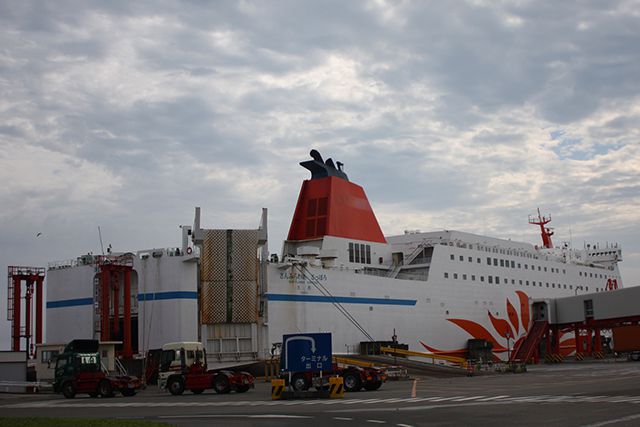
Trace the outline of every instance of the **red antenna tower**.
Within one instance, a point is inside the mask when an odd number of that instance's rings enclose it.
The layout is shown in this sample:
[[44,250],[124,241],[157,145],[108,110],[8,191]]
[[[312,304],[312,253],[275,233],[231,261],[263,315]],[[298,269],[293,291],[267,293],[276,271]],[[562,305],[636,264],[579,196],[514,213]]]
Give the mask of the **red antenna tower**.
[[529,224],[538,225],[540,226],[543,245],[546,248],[553,248],[551,237],[554,233],[552,228],[547,228],[544,226],[551,221],[551,214],[546,217],[542,216],[538,207],[537,211],[538,215],[537,218],[533,217],[529,214]]

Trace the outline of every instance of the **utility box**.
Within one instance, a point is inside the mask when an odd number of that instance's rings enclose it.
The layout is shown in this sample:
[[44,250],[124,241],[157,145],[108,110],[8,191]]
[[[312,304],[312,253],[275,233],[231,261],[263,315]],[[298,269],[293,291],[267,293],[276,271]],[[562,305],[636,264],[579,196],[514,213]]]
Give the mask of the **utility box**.
[[488,363],[492,361],[493,352],[492,354],[493,343],[483,339],[469,339],[467,342],[468,359],[474,361],[478,363]]

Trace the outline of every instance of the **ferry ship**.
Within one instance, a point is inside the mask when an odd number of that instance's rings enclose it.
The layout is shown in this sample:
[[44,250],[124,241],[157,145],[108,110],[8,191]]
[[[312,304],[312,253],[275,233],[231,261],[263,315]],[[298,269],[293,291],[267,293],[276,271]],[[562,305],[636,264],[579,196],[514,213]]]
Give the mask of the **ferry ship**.
[[[582,249],[553,245],[550,218],[539,213],[528,221],[541,229],[542,246],[457,231],[409,232],[394,236],[384,236],[363,188],[349,180],[342,163],[324,159],[313,149],[311,159],[300,163],[312,176],[303,182],[289,231],[280,254],[269,254],[267,212],[264,208],[259,228],[250,230],[202,229],[199,207],[192,225],[181,225],[182,247],[150,249],[101,255],[86,254],[70,261],[50,263],[47,273],[46,343],[64,343],[79,337],[121,342],[119,349],[125,358],[174,341],[203,341],[211,364],[230,365],[268,359],[284,334],[303,332],[333,332],[333,353],[356,353],[361,342],[396,340],[409,346],[409,350],[456,354],[465,351],[469,338],[491,342],[495,356],[506,359],[506,353],[528,334],[534,316],[535,300],[608,291],[623,287],[617,263],[623,259],[619,245],[587,245]],[[571,350],[572,333],[563,336],[565,347]]]
[[282,262],[270,264],[267,297],[269,304],[269,338],[274,343],[286,331],[331,331],[334,335],[334,345],[338,350],[355,351],[354,346],[360,341],[397,339],[413,350],[441,353],[465,352],[468,339],[484,339],[492,344],[494,353],[499,354],[525,336],[531,323],[533,300],[612,290],[623,286],[617,263],[621,260],[621,250],[617,245],[587,246],[582,250],[554,246],[551,238],[554,232],[546,226],[552,218],[539,215],[529,218],[529,223],[540,227],[543,246],[451,230],[428,232],[406,232],[402,235],[384,236],[363,189],[349,180],[341,164],[323,160],[318,151],[311,151],[312,160],[300,163],[313,175],[302,186],[287,240],[284,245]]

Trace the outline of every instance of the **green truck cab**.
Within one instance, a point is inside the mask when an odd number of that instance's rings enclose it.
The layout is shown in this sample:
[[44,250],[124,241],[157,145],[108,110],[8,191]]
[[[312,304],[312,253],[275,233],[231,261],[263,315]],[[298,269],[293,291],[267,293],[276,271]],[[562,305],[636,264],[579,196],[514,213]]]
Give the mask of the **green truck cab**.
[[79,393],[85,393],[93,397],[113,397],[117,390],[125,396],[133,396],[142,385],[138,378],[126,375],[113,376],[104,372],[102,366],[98,350],[99,346],[99,340],[78,339],[70,342],[56,359],[54,387],[54,391],[62,394],[67,398],[72,398]]

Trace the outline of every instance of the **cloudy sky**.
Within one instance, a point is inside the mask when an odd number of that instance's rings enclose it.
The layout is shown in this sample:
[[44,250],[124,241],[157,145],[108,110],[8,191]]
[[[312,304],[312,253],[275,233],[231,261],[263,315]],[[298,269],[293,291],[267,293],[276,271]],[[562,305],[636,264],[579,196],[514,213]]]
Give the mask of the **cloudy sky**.
[[[401,233],[406,229],[455,229],[539,244],[539,234],[526,218],[538,208],[552,215],[556,243],[619,242],[623,247],[622,271],[626,286],[640,283],[640,1],[415,1],[180,1],[38,2],[3,0],[0,9],[0,270],[9,265],[38,265],[100,250],[97,226],[116,251],[180,245],[179,224],[192,224],[194,205],[203,207],[203,226],[211,228],[257,227],[262,206],[270,209],[270,251],[279,252],[290,221],[301,181],[310,174],[298,165],[312,148],[343,162],[351,180],[364,186],[385,234]],[[4,290],[0,299],[0,350],[10,347]]]

